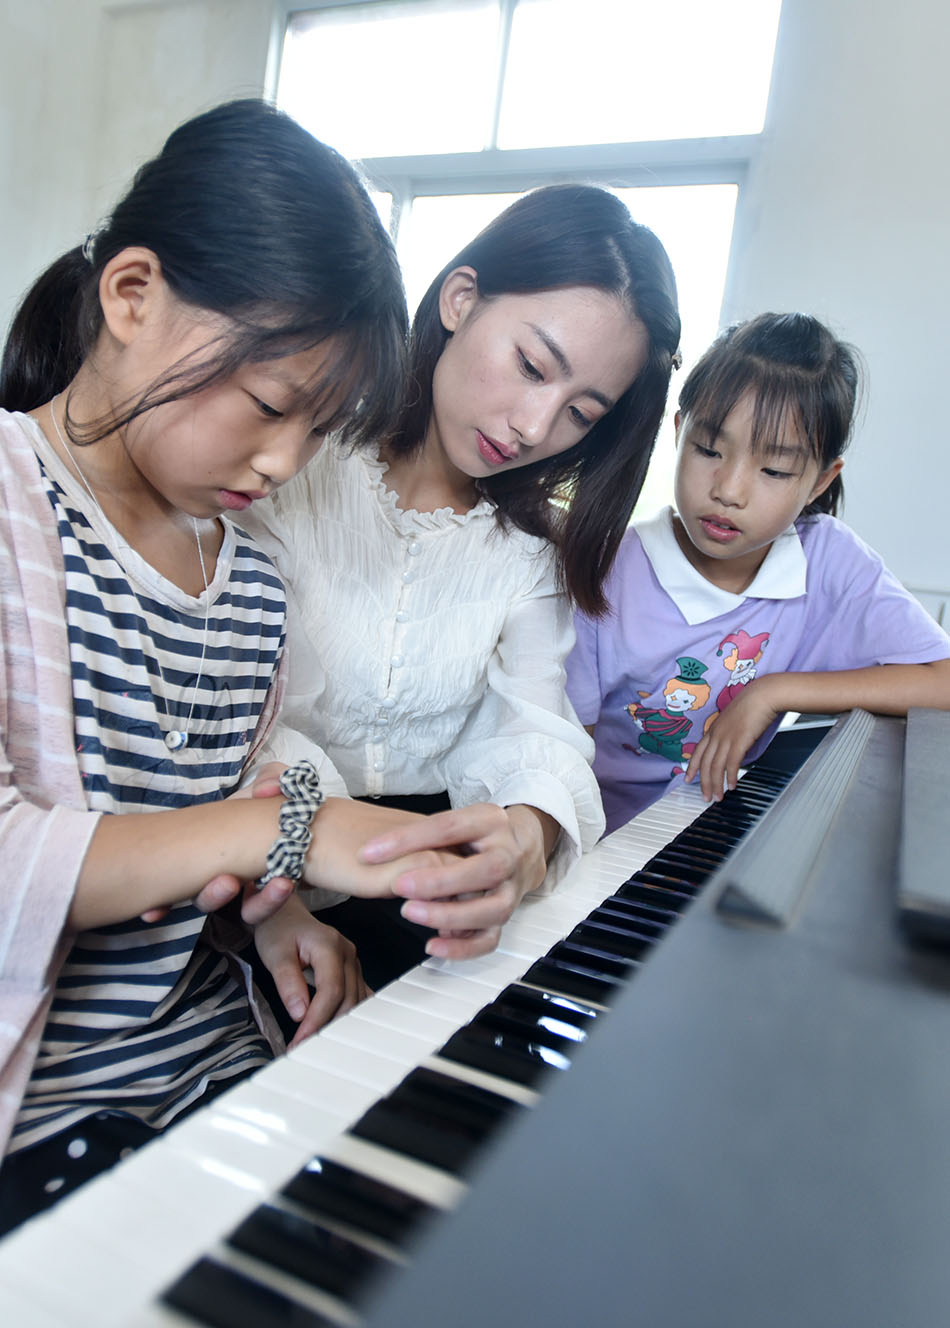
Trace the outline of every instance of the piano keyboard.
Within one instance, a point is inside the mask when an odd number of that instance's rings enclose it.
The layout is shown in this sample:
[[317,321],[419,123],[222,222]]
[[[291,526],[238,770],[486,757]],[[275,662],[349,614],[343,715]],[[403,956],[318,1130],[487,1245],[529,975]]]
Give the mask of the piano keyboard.
[[428,1218],[459,1203],[476,1153],[504,1121],[535,1102],[544,1073],[567,1068],[575,1051],[675,917],[789,779],[788,775],[754,769],[722,803],[708,808],[693,787],[674,790],[583,858],[553,895],[524,901],[493,954],[465,962],[430,959],[121,1164],[0,1242],[0,1321],[22,1328],[132,1327],[356,1328],[365,1293],[407,1259],[412,1240]]

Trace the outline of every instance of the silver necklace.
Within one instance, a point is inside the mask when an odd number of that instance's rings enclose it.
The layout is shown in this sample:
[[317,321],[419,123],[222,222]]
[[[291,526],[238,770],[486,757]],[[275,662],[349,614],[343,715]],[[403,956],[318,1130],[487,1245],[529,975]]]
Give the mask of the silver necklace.
[[[189,730],[194,712],[198,690],[202,679],[208,641],[210,609],[209,585],[197,521],[193,516],[192,521],[205,595],[205,613],[201,653],[198,671],[192,691],[191,701],[184,727],[169,729],[163,733],[165,746],[171,752],[178,752],[188,746],[190,736]],[[49,409],[55,431],[80,480],[107,528],[115,529],[108,520],[72,449],[59,424],[55,412],[55,396],[50,403]],[[156,645],[154,658],[162,684],[166,720],[170,717],[168,702],[168,688]],[[129,574],[129,587],[145,618],[144,609]],[[156,714],[161,729],[161,714],[153,691]]]

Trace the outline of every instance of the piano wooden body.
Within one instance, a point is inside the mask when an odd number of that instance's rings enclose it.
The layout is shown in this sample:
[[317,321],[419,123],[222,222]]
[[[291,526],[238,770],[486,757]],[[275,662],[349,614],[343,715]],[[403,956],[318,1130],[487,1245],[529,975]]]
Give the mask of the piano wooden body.
[[[950,958],[909,940],[895,905],[902,817],[905,723],[896,719],[867,723],[831,798],[827,740],[647,957],[586,930],[625,971],[600,1000],[582,986],[553,996],[577,1042],[569,1073],[499,1074],[437,1054],[511,983],[529,995],[542,993],[554,953],[568,980],[585,968],[560,940],[640,868],[645,882],[619,891],[633,918],[643,891],[653,889],[654,861],[704,807],[695,790],[679,789],[608,840],[577,868],[561,893],[526,903],[506,930],[498,953],[464,965],[429,961],[111,1172],[0,1243],[0,1323],[12,1328],[447,1328],[544,1323],[545,1328],[643,1324],[649,1328],[933,1328],[950,1306]],[[405,1126],[386,1104],[427,1075],[473,1094],[472,1120],[500,1118],[482,1151],[455,1155],[436,1110],[430,1135],[394,1145]],[[335,1170],[366,1182],[369,1190],[326,1219],[310,1208],[302,1181],[332,1182]],[[296,1272],[283,1255],[307,1225]],[[938,895],[945,893],[946,857],[931,862]],[[950,771],[945,747],[929,783]],[[540,1048],[554,1066],[563,1040]],[[370,1260],[364,1285],[352,1251]],[[409,1210],[431,1215],[413,1227]],[[369,1213],[378,1197],[386,1220]]]

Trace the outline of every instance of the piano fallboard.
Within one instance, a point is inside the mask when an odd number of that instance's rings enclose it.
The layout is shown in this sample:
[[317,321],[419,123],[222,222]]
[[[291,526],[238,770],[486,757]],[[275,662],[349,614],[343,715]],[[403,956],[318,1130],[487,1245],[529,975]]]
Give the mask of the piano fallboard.
[[[909,944],[896,922],[895,869],[900,802],[902,720],[879,720],[792,922],[784,927],[738,924],[719,913],[713,884],[620,998],[600,1031],[532,1115],[507,1132],[451,1222],[435,1230],[404,1277],[394,1278],[367,1319],[367,1328],[414,1328],[433,1320],[457,1328],[519,1325],[678,1328],[927,1328],[946,1322],[950,1300],[950,960],[945,952]],[[947,872],[947,828],[932,870]],[[946,785],[950,756],[945,751],[932,775]]]

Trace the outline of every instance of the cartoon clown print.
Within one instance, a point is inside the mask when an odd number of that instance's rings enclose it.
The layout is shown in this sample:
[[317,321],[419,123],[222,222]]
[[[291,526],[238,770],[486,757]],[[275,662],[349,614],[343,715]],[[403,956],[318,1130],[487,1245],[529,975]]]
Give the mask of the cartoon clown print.
[[707,666],[695,658],[687,656],[676,659],[679,673],[668,680],[663,690],[666,703],[663,709],[650,709],[638,703],[628,704],[625,709],[640,730],[638,748],[630,747],[630,751],[655,753],[674,762],[671,774],[686,770],[695,742],[686,741],[693,729],[693,723],[687,716],[689,711],[702,709],[710,697],[710,685],[702,679]]
[[[741,691],[757,675],[757,665],[770,638],[770,633],[765,632],[752,636],[740,629],[726,636],[720,643],[716,656],[722,657],[723,667],[731,674],[730,682],[718,693],[716,704],[718,712],[722,712]],[[723,657],[725,646],[733,647]]]

